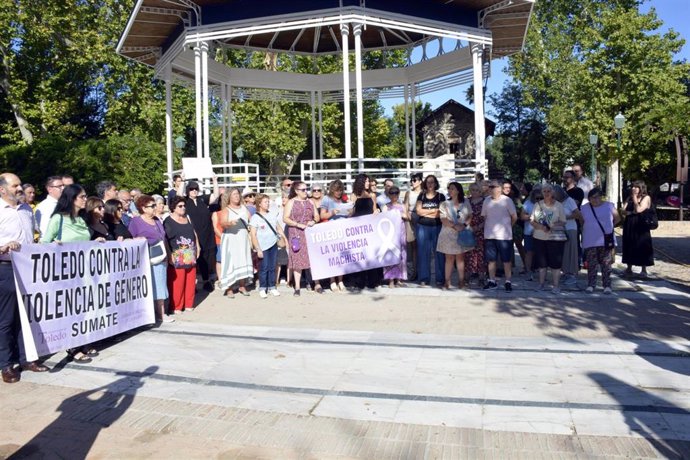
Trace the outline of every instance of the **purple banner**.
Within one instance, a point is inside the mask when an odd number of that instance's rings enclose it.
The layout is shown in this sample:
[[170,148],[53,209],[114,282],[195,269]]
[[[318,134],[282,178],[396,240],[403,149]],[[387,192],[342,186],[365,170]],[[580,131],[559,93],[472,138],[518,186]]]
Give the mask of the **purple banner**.
[[340,219],[316,225],[305,229],[311,270],[313,279],[322,279],[355,272],[398,264],[401,257],[401,240],[402,220],[399,212],[394,211],[352,218]]

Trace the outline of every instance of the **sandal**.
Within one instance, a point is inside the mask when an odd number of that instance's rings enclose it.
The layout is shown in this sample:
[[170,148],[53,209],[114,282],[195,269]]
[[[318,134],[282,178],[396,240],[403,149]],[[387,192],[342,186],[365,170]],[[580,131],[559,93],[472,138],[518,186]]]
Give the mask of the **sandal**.
[[250,296],[250,293],[244,289],[239,289],[238,291],[241,295],[246,296]]
[[227,289],[224,294],[224,296],[225,296],[232,299],[233,298],[235,297],[234,291],[231,289]]
[[92,347],[83,347],[81,350],[82,353],[90,358],[99,356],[99,354],[98,350]]
[[[67,355],[72,359],[70,360],[80,363],[88,363],[92,362],[92,358],[89,357],[77,349],[68,349],[69,350],[66,350]],[[79,356],[76,355],[79,354]]]
[[323,293],[323,289],[322,286],[318,285],[315,288],[315,292],[319,294],[322,294]]

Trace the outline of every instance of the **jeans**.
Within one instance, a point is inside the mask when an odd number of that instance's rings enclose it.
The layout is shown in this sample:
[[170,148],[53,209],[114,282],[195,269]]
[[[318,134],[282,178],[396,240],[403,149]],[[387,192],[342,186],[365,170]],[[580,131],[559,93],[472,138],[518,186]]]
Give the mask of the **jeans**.
[[278,248],[277,244],[270,248],[262,251],[264,256],[262,257],[259,272],[259,281],[261,289],[268,290],[275,288],[275,283],[276,275],[275,277]]
[[445,255],[436,251],[438,239],[441,230],[441,226],[429,226],[421,224],[417,226],[416,241],[418,250],[417,259],[417,282],[430,283],[430,264],[435,257],[435,280],[437,284],[443,284],[445,281],[444,266],[445,268]]

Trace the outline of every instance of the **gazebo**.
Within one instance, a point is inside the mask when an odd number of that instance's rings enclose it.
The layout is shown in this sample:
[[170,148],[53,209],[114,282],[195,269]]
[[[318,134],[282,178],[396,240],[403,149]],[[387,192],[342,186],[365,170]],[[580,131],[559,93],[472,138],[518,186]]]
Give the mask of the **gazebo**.
[[[416,145],[414,110],[409,114],[409,102],[426,93],[470,82],[474,84],[475,118],[475,170],[486,172],[483,80],[489,76],[491,59],[519,52],[522,48],[534,0],[238,0],[138,0],[116,48],[121,55],[153,67],[156,77],[166,82],[166,142],[168,174],[172,171],[173,144],[171,94],[173,83],[194,84],[196,99],[196,152],[198,158],[209,157],[209,99],[212,94],[222,102],[223,156],[227,163],[232,163],[232,119],[229,102],[237,97],[270,100],[275,98],[312,104],[312,152],[316,160],[316,113],[323,103],[343,102],[344,122],[344,158],[349,179],[351,168],[350,100],[356,100],[356,164],[361,171],[364,159],[363,98],[403,97],[406,108],[407,156],[411,154],[409,145]],[[218,47],[297,55],[342,55],[342,72],[338,74],[301,74],[229,67],[209,58],[209,50]],[[403,67],[362,70],[362,53],[413,48],[422,49],[422,58]],[[434,56],[427,54],[430,43],[436,41]],[[354,69],[350,69],[350,50],[354,50]],[[447,42],[455,43],[451,50],[443,49]],[[322,142],[319,138],[320,153],[323,160]]]

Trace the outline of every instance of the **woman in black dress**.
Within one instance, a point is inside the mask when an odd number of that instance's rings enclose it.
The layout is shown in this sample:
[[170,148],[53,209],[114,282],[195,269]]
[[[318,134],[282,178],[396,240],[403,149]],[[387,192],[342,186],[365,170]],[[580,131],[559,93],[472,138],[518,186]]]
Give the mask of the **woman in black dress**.
[[650,230],[644,222],[642,213],[651,207],[651,198],[647,193],[647,189],[644,181],[634,181],[631,188],[631,193],[627,200],[623,213],[626,217],[623,226],[623,253],[622,260],[627,266],[625,273],[628,277],[632,275],[632,266],[642,266],[640,277],[647,277],[646,267],[654,265],[653,247]]
[[[364,174],[359,174],[355,179],[353,185],[353,194],[356,198],[350,217],[356,217],[374,214],[379,212],[374,196],[369,192],[370,188],[370,180],[368,176]],[[355,288],[360,290],[365,288],[374,289],[380,284],[383,277],[383,272],[381,268],[373,268],[375,269],[364,270],[352,274],[352,278]]]

